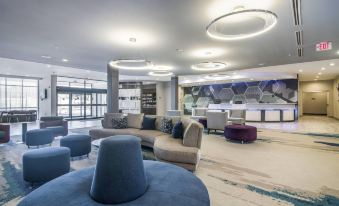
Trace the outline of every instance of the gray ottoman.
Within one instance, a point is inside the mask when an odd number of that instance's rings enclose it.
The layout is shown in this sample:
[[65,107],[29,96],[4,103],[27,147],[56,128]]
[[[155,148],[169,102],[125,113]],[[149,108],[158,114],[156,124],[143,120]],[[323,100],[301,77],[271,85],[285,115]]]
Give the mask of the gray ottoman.
[[53,131],[49,129],[36,129],[28,131],[27,130],[25,137],[25,142],[29,149],[30,146],[37,146],[39,147],[41,145],[51,144],[52,143],[54,139],[53,135]]
[[46,148],[43,148],[29,151],[23,154],[23,159],[22,157],[23,165],[23,179],[28,182],[34,183],[41,182],[45,182],[53,179],[69,172],[70,168],[70,152],[69,148],[63,147],[50,147]]
[[67,147],[69,148],[71,152],[70,156],[73,157],[85,155],[89,156],[88,155],[91,151],[91,137],[88,135],[69,135],[60,139],[60,146],[63,147]]

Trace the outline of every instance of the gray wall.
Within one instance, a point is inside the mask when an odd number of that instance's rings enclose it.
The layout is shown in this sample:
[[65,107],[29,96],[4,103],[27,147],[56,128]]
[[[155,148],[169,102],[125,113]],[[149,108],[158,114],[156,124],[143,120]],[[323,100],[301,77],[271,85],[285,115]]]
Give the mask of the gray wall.
[[163,116],[164,115],[165,115],[167,110],[170,110],[171,106],[171,83],[169,82],[157,82],[156,86],[157,102],[157,115]]

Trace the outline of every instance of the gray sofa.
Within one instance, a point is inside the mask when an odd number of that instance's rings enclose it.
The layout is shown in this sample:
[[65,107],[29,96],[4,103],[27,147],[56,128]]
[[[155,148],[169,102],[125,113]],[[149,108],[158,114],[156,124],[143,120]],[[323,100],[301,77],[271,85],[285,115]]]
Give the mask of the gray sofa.
[[180,120],[182,121],[184,129],[183,139],[174,139],[171,135],[160,131],[160,123],[162,116],[156,116],[148,115],[151,117],[156,117],[156,123],[155,121],[156,130],[141,130],[142,118],[133,118],[134,124],[139,126],[130,127],[125,129],[112,129],[112,117],[121,117],[122,113],[106,113],[102,123],[103,129],[93,129],[89,131],[90,137],[94,140],[115,135],[133,135],[141,138],[141,143],[143,146],[152,147],[156,158],[159,161],[171,163],[191,171],[195,171],[198,165],[200,158],[200,152],[203,128],[201,124],[188,118],[180,117],[166,117],[172,119],[172,123],[174,124]]

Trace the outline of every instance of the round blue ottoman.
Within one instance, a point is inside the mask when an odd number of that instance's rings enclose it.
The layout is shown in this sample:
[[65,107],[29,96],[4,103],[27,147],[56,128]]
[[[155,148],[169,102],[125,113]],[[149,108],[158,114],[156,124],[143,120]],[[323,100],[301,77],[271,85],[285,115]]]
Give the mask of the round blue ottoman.
[[49,129],[33,129],[35,130],[30,130],[26,132],[25,138],[25,142],[28,147],[33,146],[37,146],[39,147],[41,145],[51,144],[52,143],[54,139],[53,135],[53,131]]
[[22,163],[23,161],[23,177],[25,181],[33,183],[44,182],[48,181],[65,174],[69,172],[70,168],[70,150],[65,147],[50,147],[46,148],[43,148],[29,151],[23,154]]
[[70,156],[73,157],[85,155],[89,156],[88,155],[91,151],[91,137],[88,135],[68,135],[60,139],[60,146],[63,147],[67,147],[69,148],[71,152]]
[[64,205],[73,206],[79,205],[96,206],[104,205],[127,206],[159,205],[164,206],[209,206],[210,202],[208,192],[204,184],[195,176],[187,170],[171,164],[154,161],[142,160],[142,156],[140,142],[139,138],[127,135],[122,135],[106,138],[100,145],[97,163],[96,167],[84,169],[66,174],[43,185],[26,196],[19,204],[22,206],[41,206],[45,205],[54,206]]

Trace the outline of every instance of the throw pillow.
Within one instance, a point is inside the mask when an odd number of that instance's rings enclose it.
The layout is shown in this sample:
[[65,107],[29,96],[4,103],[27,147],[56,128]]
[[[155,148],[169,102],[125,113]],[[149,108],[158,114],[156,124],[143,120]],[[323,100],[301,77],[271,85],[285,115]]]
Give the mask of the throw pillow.
[[156,118],[153,118],[144,116],[142,126],[141,130],[142,129],[143,130],[155,130],[155,124]]
[[144,115],[142,112],[142,114],[138,114],[128,113],[127,118],[127,126],[130,128],[134,128],[141,129]]
[[180,121],[176,123],[173,128],[172,133],[173,138],[183,138],[183,125],[181,121]]
[[127,128],[127,117],[113,117],[112,120],[112,128],[115,129],[122,129]]
[[173,127],[172,120],[171,118],[167,118],[163,117],[161,120],[160,125],[160,131],[166,133],[171,134],[172,132]]

